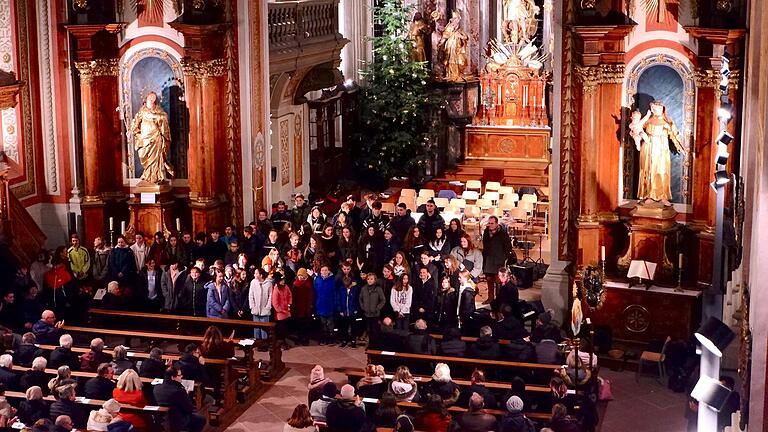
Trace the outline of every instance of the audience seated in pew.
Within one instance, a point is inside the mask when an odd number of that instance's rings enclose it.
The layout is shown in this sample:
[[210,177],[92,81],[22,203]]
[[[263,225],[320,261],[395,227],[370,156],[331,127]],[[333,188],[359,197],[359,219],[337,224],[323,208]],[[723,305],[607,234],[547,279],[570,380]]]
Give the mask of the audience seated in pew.
[[530,419],[526,417],[523,411],[524,404],[521,398],[517,396],[511,396],[506,402],[506,406],[507,412],[502,419],[499,429],[499,432],[535,432],[535,428],[534,424]]
[[54,312],[50,310],[44,310],[40,320],[33,325],[32,331],[36,338],[38,343],[43,344],[54,344],[63,333],[61,329],[64,325],[64,321],[56,321],[56,316]]
[[298,404],[294,410],[290,418],[286,420],[286,423],[283,428],[283,432],[314,432],[317,430],[309,410],[305,404]]
[[176,363],[176,367],[180,369],[186,379],[201,383],[205,386],[211,386],[211,380],[204,366],[205,362],[204,356],[202,357],[200,348],[197,344],[191,343],[185,347],[184,352]]
[[106,400],[112,397],[115,384],[113,380],[114,376],[114,371],[113,366],[109,363],[101,363],[97,369],[97,376],[89,379],[85,384],[84,389],[84,396],[89,399]]
[[500,351],[498,342],[493,337],[492,329],[488,326],[484,326],[480,328],[479,339],[470,346],[467,351],[467,357],[489,360],[498,360]]
[[484,432],[497,430],[497,420],[495,416],[488,414],[483,411],[484,407],[484,399],[482,395],[473,392],[469,398],[468,405],[468,411],[459,417],[457,422],[462,432]]
[[452,416],[448,412],[442,398],[437,394],[431,394],[421,410],[417,413],[416,417],[415,426],[419,431],[430,432],[447,432],[452,420]]
[[394,394],[398,402],[406,401],[407,402],[418,402],[419,398],[418,386],[409,369],[407,366],[399,366],[397,369],[390,382],[388,390]]
[[87,425],[87,431],[107,431],[110,424],[115,420],[120,421],[120,411],[121,407],[119,402],[114,399],[107,399],[100,409],[91,411],[88,418]]
[[205,427],[206,419],[195,412],[195,408],[187,392],[182,384],[182,380],[184,376],[182,370],[176,367],[169,367],[166,371],[162,384],[154,385],[153,392],[154,397],[159,406],[169,407],[168,421],[170,429],[175,431],[186,430],[190,432],[199,432]]
[[490,409],[496,409],[497,405],[496,397],[493,394],[485,385],[486,379],[484,371],[475,368],[471,376],[471,385],[462,389],[456,404],[462,407],[466,407],[469,402],[472,395],[476,393],[482,397],[484,407]]
[[76,394],[76,386],[74,383],[61,386],[58,389],[58,399],[50,406],[50,418],[56,418],[63,415],[70,417],[75,428],[85,428],[87,424],[88,414],[83,407],[79,405],[75,402]]
[[322,422],[326,422],[326,414],[328,406],[333,402],[338,394],[338,390],[336,384],[329,381],[324,384],[322,388],[322,393],[320,398],[312,402],[310,409],[310,412],[315,421]]
[[22,374],[20,378],[20,389],[28,389],[34,386],[38,386],[45,395],[49,394],[47,383],[49,382],[49,378],[45,371],[47,364],[47,360],[43,357],[36,357],[33,361],[30,369]]
[[459,329],[454,327],[447,330],[440,344],[440,354],[446,356],[463,357],[466,351],[467,346],[466,342],[461,339],[461,333]]
[[167,362],[162,359],[163,351],[159,348],[155,347],[150,350],[149,357],[148,359],[144,359],[139,366],[139,373],[140,377],[151,378],[163,378],[165,370],[169,365],[169,362]]
[[27,425],[31,425],[41,419],[47,419],[49,416],[49,406],[48,402],[43,400],[43,392],[40,386],[35,385],[26,389],[25,396],[25,400],[20,402],[17,414],[19,421]]
[[459,387],[452,380],[450,373],[450,369],[448,365],[444,363],[437,363],[435,370],[431,380],[422,386],[421,393],[422,400],[430,400],[430,396],[435,394],[440,396],[443,402],[444,406],[449,407],[457,402],[460,392]]
[[19,390],[20,386],[19,381],[20,377],[17,373],[13,371],[13,357],[9,354],[0,355],[0,383],[8,390],[15,391]]
[[376,426],[377,427],[394,428],[397,422],[397,420],[403,413],[397,405],[397,400],[392,392],[386,391],[379,399],[379,404],[374,413],[373,420]]
[[[113,390],[112,396],[117,402],[139,407],[143,407],[147,405],[147,401],[143,391],[143,384],[138,374],[132,369],[127,369],[118,376],[117,384]],[[146,417],[137,413],[122,413],[121,417],[132,424],[138,431],[142,431],[146,429],[147,425]]]
[[78,358],[77,354],[72,351],[73,340],[71,335],[67,334],[64,334],[59,337],[59,345],[49,356],[49,366],[52,368],[57,368],[61,366],[69,366],[70,370],[78,370],[80,366],[80,361]]
[[415,323],[413,332],[406,337],[406,345],[410,352],[418,354],[433,355],[437,353],[436,343],[428,332],[428,327],[426,321],[422,319],[418,319]]
[[80,358],[80,371],[89,372],[96,372],[98,367],[103,363],[109,363],[113,360],[112,355],[103,352],[104,346],[105,345],[103,339],[99,338],[93,338],[90,343],[90,351],[81,355]]
[[71,371],[70,367],[65,365],[66,366],[60,366],[57,370],[57,375],[48,382],[47,386],[49,390],[50,394],[57,398],[59,397],[59,389],[72,384],[76,384],[76,382],[71,376]]
[[308,405],[311,407],[314,401],[319,399],[322,397],[325,384],[329,383],[331,380],[325,377],[323,367],[319,365],[315,365],[311,371],[308,386]]
[[119,345],[114,348],[114,357],[111,363],[110,363],[113,369],[114,374],[118,375],[122,374],[125,370],[132,369],[135,367],[134,363],[128,357],[128,350],[124,345]]
[[336,399],[330,403],[326,411],[326,421],[329,428],[335,432],[359,432],[368,420],[366,416],[364,405],[359,397],[355,395],[355,390],[353,386],[346,384],[341,389],[340,398]]
[[18,365],[26,367],[31,367],[34,359],[43,355],[43,350],[36,346],[37,341],[33,332],[27,332],[22,335],[21,342],[14,352],[14,360]]
[[357,390],[359,395],[364,398],[380,399],[382,395],[387,389],[387,384],[385,381],[385,371],[383,366],[370,364],[366,366],[365,372],[365,376],[357,382]]

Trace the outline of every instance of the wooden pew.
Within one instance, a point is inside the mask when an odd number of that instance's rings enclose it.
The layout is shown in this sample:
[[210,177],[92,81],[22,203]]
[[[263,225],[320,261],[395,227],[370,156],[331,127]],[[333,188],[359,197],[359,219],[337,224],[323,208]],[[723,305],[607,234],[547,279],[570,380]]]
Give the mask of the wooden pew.
[[176,330],[180,332],[184,324],[202,326],[206,327],[211,325],[215,325],[219,327],[244,327],[251,329],[260,328],[268,333],[270,346],[270,367],[269,371],[271,377],[278,377],[283,371],[285,366],[282,360],[282,351],[276,339],[275,322],[257,322],[246,320],[200,317],[181,315],[127,311],[111,310],[105,309],[93,308],[89,310],[89,317],[91,322],[97,317],[126,317],[144,320],[151,320],[170,321],[175,323]]
[[[542,393],[548,393],[552,390],[548,386],[536,385],[527,385],[526,383],[525,390],[529,392]],[[490,389],[501,390],[510,390],[510,384],[501,382],[485,382],[484,386]],[[358,369],[347,369],[340,369],[344,373],[349,377],[353,377],[357,379],[365,377],[365,371]],[[425,383],[431,381],[432,378],[428,376],[413,375],[414,381]],[[452,378],[452,381],[460,386],[471,386],[471,381],[469,380]],[[392,379],[392,374],[386,374],[385,379]]]

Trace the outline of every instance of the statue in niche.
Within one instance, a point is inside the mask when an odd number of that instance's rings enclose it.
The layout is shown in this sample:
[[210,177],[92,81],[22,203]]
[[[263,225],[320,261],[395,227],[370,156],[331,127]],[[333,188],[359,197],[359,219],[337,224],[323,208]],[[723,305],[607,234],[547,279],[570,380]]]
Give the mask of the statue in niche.
[[440,53],[440,57],[445,68],[445,73],[444,78],[448,81],[459,81],[464,79],[466,69],[468,62],[467,48],[469,38],[466,32],[462,29],[460,24],[461,18],[460,14],[454,10],[451,18],[444,30],[438,48]]
[[536,17],[540,10],[535,4],[533,0],[503,0],[503,31],[507,42],[515,46],[521,45],[529,42],[531,38],[535,33],[537,28],[537,22]]
[[420,12],[415,12],[413,20],[409,32],[409,37],[413,43],[413,47],[411,55],[412,60],[418,62],[427,62],[425,38],[432,32],[431,25],[425,20]]
[[134,118],[131,125],[131,132],[133,136],[135,149],[138,153],[140,162],[143,168],[142,181],[153,184],[161,184],[174,175],[174,171],[168,160],[168,155],[171,139],[168,116],[157,103],[157,94],[151,91],[146,97],[144,104]]
[[640,113],[636,111],[632,116],[632,121],[629,126],[631,136],[635,142],[636,147],[640,152],[640,163],[638,198],[647,202],[660,202],[665,206],[669,206],[672,198],[671,187],[671,164],[670,141],[678,153],[687,152],[679,137],[678,131],[673,121],[666,113],[666,109],[662,102],[657,100],[650,104],[650,108],[644,117],[640,119]]

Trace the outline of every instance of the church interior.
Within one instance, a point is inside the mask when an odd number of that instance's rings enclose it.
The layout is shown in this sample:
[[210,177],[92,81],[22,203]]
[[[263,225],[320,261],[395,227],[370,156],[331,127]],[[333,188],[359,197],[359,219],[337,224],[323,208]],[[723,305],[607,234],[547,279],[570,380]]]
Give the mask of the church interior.
[[757,282],[768,277],[768,228],[768,159],[768,4],[758,0],[0,0],[0,281],[0,428],[40,431],[476,431],[523,432],[768,431],[768,321],[759,318],[768,298]]

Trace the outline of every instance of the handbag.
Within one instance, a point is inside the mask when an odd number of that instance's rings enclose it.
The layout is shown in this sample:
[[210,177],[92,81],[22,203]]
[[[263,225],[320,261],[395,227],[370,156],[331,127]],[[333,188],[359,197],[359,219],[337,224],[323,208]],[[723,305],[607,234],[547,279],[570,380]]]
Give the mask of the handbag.
[[605,378],[598,377],[599,388],[598,393],[598,401],[609,401],[613,400],[612,390],[611,385],[611,381]]

